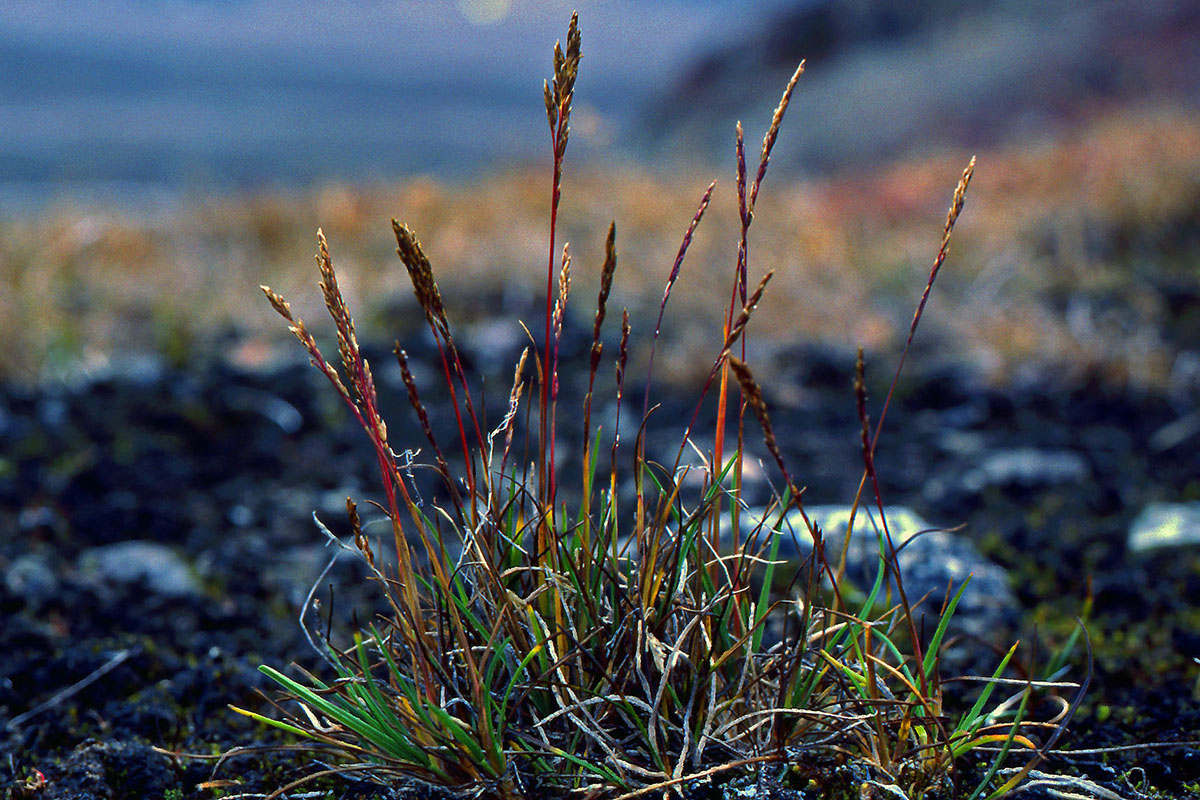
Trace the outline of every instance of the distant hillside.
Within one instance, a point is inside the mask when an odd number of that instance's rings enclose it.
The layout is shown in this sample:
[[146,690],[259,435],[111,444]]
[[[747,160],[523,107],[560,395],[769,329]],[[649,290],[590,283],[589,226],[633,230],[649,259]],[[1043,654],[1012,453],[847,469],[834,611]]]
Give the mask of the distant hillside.
[[1200,106],[1200,4],[1187,0],[917,0],[903,5],[862,0],[793,0],[726,43],[702,55],[646,107],[643,115],[649,148],[660,156],[723,157],[729,152],[731,128],[738,117],[746,121],[748,138],[758,136],[790,73],[802,57],[809,60],[793,115],[804,117],[779,144],[777,160],[787,167],[817,171],[950,146],[978,148],[1069,126],[1115,104]]

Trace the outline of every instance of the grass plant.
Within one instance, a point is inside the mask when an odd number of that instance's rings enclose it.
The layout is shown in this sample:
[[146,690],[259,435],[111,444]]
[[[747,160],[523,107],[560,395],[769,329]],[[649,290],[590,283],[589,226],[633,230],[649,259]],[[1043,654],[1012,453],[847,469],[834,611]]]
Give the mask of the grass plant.
[[[331,771],[358,774],[383,783],[410,777],[475,795],[504,798],[669,796],[732,771],[771,776],[831,797],[999,797],[1026,777],[1062,730],[1073,703],[1048,704],[1059,713],[1033,722],[1033,710],[1077,685],[1033,680],[1009,648],[963,710],[953,709],[937,666],[948,627],[966,585],[948,588],[934,632],[927,636],[903,584],[873,462],[888,403],[870,423],[860,353],[855,397],[861,423],[863,478],[854,509],[869,503],[876,513],[880,560],[872,587],[852,587],[804,510],[804,491],[784,460],[761,388],[746,360],[746,335],[773,273],[750,280],[750,230],[773,148],[804,64],[787,84],[755,160],[748,159],[741,125],[736,132],[738,234],[727,304],[703,391],[673,453],[648,453],[646,431],[655,420],[650,381],[665,310],[716,184],[704,190],[667,277],[652,334],[642,397],[633,396],[628,371],[633,323],[624,309],[616,336],[604,335],[618,262],[615,222],[608,230],[586,363],[570,366],[560,356],[573,267],[569,246],[558,244],[558,214],[581,40],[574,16],[564,46],[558,45],[544,95],[553,158],[544,317],[519,360],[502,418],[490,420],[464,366],[431,264],[412,229],[393,219],[396,246],[436,348],[436,366],[446,386],[452,430],[435,430],[404,350],[394,352],[441,489],[429,503],[416,492],[408,462],[392,451],[370,363],[364,358],[324,234],[318,231],[319,284],[336,332],[337,357],[327,360],[310,330],[278,293],[262,289],[366,433],[378,462],[388,531],[382,537],[365,530],[353,500],[346,501],[354,543],[389,609],[340,647],[325,638],[314,640],[329,673],[291,676],[266,665],[260,669],[284,689],[273,716],[236,709],[343,758]],[[779,471],[781,488],[751,535],[739,540],[739,519],[749,511],[741,490],[750,412]],[[972,159],[956,187],[935,261],[909,330],[910,345],[947,251],[975,167]],[[780,589],[779,541],[797,534],[813,542],[811,559]],[[615,366],[613,426],[607,431],[592,411]],[[588,370],[584,396],[565,398],[559,378],[569,369]],[[583,470],[567,472],[559,441],[578,434]],[[711,425],[712,450],[701,451],[692,434]]]

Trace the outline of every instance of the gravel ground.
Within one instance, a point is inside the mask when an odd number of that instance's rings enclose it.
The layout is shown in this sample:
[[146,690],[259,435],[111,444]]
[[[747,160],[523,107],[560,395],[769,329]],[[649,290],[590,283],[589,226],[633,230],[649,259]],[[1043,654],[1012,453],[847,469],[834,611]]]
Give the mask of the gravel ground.
[[[347,494],[368,499],[373,489],[370,449],[313,369],[293,360],[249,371],[213,359],[179,372],[149,361],[53,387],[0,386],[0,728],[0,780],[14,798],[202,798],[265,793],[317,768],[309,755],[251,749],[217,763],[213,757],[231,748],[281,744],[282,739],[227,710],[228,703],[261,709],[259,663],[316,665],[295,617],[328,555],[309,517],[314,509],[335,528]],[[1094,653],[1090,692],[1062,745],[1075,749],[1200,738],[1196,657],[1200,657],[1200,559],[1195,548],[1153,538],[1154,547],[1136,553],[1127,538],[1147,508],[1189,511],[1200,498],[1196,388],[1169,396],[1091,382],[1063,387],[1046,376],[1003,387],[986,386],[965,369],[946,367],[911,373],[897,396],[878,457],[886,499],[939,526],[967,525],[959,534],[1008,582],[1014,632],[1052,646],[1068,633],[1090,587],[1094,603],[1089,628]],[[860,475],[849,353],[791,347],[759,355],[777,366],[766,391],[786,454],[814,503],[842,504],[852,497]],[[1200,748],[1194,746],[1051,758],[1045,770],[1082,774],[1124,797],[1199,797]],[[357,566],[343,558],[320,587],[337,629],[373,607],[372,594]],[[471,358],[486,375],[492,409],[504,402],[514,354],[477,336]],[[678,445],[677,420],[691,413],[687,394],[656,386],[665,403],[652,418],[649,449]],[[428,795],[423,788],[389,789],[343,780],[319,785],[338,798]],[[393,398],[392,420],[406,419],[402,389],[383,350],[374,357],[382,391]],[[429,405],[439,426],[433,376],[420,375]],[[405,344],[418,362],[425,344],[419,337]],[[757,428],[748,425],[750,449],[760,453]],[[575,389],[583,376],[566,374],[563,392]],[[760,786],[758,796],[801,796]],[[417,434],[394,421],[395,438]],[[769,471],[754,490],[766,499]]]

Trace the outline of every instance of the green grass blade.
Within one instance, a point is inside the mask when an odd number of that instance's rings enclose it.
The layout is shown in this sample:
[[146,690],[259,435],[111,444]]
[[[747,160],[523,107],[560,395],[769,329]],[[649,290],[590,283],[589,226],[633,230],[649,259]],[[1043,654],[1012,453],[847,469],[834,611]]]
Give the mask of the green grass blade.
[[405,739],[396,737],[407,735],[402,727],[391,731],[379,726],[376,721],[360,713],[360,709],[334,702],[267,666],[261,666],[259,670],[280,684],[299,700],[311,706],[322,714],[355,732],[360,738],[373,744],[389,755],[426,767],[431,767],[427,754]]
[[[985,718],[983,711],[997,684],[989,681],[968,713],[962,717],[955,729],[954,733],[973,733],[978,727],[980,721]],[[1019,641],[1011,647],[992,674],[993,679],[999,678],[1019,646]],[[969,740],[953,746],[952,751],[956,758],[971,749],[972,744],[970,738]]]
[[949,623],[962,596],[974,576],[969,574],[953,597],[942,615],[934,634],[930,641],[923,663],[924,674],[930,674]]
[[[983,779],[967,800],[976,800],[993,778],[1006,757],[1013,741],[1019,731],[1029,699],[1032,693],[1031,687],[1026,686],[1013,723],[1005,740]],[[1006,794],[1011,787],[1006,783],[986,798],[986,800],[996,800]]]
[[764,574],[753,623],[755,632],[752,637],[751,653],[759,653],[766,626],[761,624],[769,609],[769,597],[775,570],[781,536],[777,531],[773,536],[767,564]]

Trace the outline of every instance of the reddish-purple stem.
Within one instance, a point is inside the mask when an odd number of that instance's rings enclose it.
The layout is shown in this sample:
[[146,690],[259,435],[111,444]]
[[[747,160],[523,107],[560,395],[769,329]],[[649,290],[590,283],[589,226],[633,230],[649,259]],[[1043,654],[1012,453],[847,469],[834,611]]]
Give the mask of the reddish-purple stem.
[[546,499],[550,508],[554,507],[556,490],[555,481],[555,433],[552,426],[548,426],[550,386],[557,365],[553,363],[552,322],[553,312],[552,308],[554,289],[557,217],[561,192],[560,182],[563,151],[559,144],[561,140],[562,113],[561,108],[556,126],[552,131],[552,145],[554,149],[554,159],[552,183],[552,197],[549,240],[550,240],[547,279],[545,318],[545,346],[543,379],[541,385],[541,412],[540,416],[541,440],[546,449],[542,458],[548,457],[548,461],[543,460],[543,480],[546,486]]

